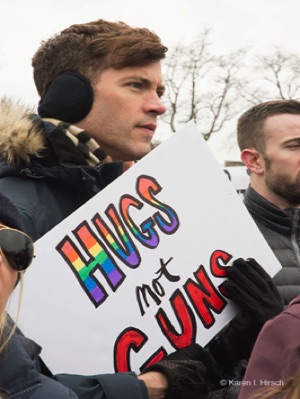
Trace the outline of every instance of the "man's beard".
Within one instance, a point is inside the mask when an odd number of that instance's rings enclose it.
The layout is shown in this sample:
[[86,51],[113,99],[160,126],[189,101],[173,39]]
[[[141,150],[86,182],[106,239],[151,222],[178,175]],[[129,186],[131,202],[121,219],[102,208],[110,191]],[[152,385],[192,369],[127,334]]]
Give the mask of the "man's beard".
[[273,192],[278,196],[284,199],[294,206],[299,206],[300,202],[300,171],[297,175],[292,181],[291,177],[289,175],[283,172],[276,172],[272,170],[272,166],[271,162],[267,159],[265,159],[266,168],[265,179],[265,183],[269,190]]

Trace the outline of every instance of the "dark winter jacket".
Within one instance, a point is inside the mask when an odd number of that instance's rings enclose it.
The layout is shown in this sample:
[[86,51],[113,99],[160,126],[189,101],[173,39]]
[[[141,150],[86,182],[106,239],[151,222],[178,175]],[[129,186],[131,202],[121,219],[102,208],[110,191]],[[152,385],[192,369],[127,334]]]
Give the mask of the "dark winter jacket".
[[0,396],[4,399],[103,399],[119,399],[123,398],[140,399],[148,399],[147,391],[143,382],[137,378],[134,373],[122,373],[87,376],[64,374],[49,376],[45,375],[38,370],[39,362],[36,361],[41,348],[33,342],[15,333],[0,356]]
[[1,100],[0,108],[0,192],[5,194],[16,206],[24,219],[26,232],[35,240],[41,237],[57,224],[63,220],[110,183],[123,172],[123,162],[116,162],[100,163],[96,166],[90,166],[78,149],[64,133],[64,129],[49,122],[41,119],[30,110],[19,104],[6,100]]
[[299,223],[300,208],[295,208],[287,209],[283,211],[268,201],[260,195],[250,186],[246,192],[244,202],[246,206],[264,237],[282,265],[282,269],[274,276],[274,281],[282,295],[284,300],[285,306],[300,293],[300,221]]

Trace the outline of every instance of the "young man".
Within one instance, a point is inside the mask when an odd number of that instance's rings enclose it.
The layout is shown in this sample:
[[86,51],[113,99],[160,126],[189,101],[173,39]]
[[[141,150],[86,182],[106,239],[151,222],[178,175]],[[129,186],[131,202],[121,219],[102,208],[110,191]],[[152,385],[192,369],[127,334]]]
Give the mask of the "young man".
[[257,225],[282,265],[282,270],[274,277],[274,281],[281,293],[286,305],[300,293],[300,227],[299,223],[300,187],[300,102],[295,100],[276,100],[258,104],[247,111],[239,118],[237,129],[238,141],[241,152],[241,159],[248,168],[250,176],[250,185],[246,192],[244,202]]
[[100,20],[70,27],[41,44],[32,61],[35,84],[41,98],[37,115],[22,106],[3,99],[0,105],[1,122],[0,137],[0,191],[5,193],[16,206],[24,219],[26,232],[35,240],[42,236],[120,175],[128,163],[140,159],[150,151],[152,138],[157,126],[157,118],[167,110],[160,99],[164,92],[160,62],[165,56],[167,49],[156,34],[144,28],[132,28],[124,23]]

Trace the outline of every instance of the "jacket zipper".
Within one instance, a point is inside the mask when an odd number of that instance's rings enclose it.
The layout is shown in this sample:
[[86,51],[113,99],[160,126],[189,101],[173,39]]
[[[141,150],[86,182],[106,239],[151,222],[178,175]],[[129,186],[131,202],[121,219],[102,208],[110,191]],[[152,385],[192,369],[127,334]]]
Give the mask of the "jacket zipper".
[[298,234],[297,234],[299,227],[299,215],[300,209],[295,209],[295,211],[293,215],[292,224],[292,229],[291,240],[294,251],[299,264],[300,266],[300,252],[297,240]]

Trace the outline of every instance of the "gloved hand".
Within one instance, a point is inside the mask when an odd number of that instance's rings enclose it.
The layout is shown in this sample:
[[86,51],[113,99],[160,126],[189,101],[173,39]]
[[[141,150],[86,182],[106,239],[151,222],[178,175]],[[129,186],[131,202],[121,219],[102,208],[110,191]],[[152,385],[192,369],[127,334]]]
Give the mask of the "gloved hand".
[[208,345],[209,350],[214,359],[220,364],[227,368],[231,367],[240,360],[249,358],[251,352],[258,334],[264,323],[269,319],[280,313],[283,309],[283,301],[281,296],[272,279],[258,263],[253,259],[244,260],[239,258],[228,268],[226,273],[228,280],[223,283],[223,294],[236,302],[239,306],[241,310],[221,331]]
[[167,377],[168,383],[168,388],[165,399],[200,399],[206,395],[211,391],[219,388],[219,383],[222,378],[215,367],[214,361],[211,358],[209,353],[198,344],[193,344],[185,348],[176,351],[167,356],[162,360],[148,367],[142,371],[142,374],[152,371],[162,372]]

